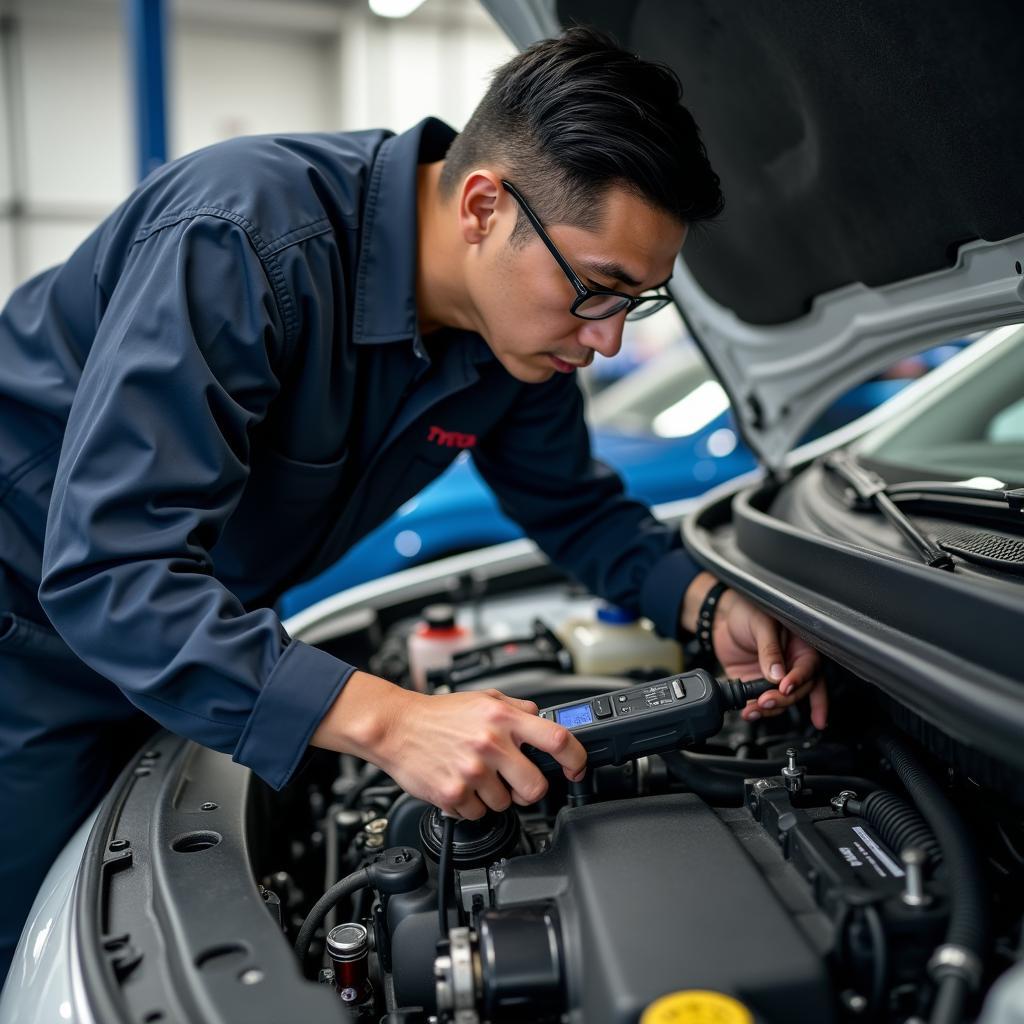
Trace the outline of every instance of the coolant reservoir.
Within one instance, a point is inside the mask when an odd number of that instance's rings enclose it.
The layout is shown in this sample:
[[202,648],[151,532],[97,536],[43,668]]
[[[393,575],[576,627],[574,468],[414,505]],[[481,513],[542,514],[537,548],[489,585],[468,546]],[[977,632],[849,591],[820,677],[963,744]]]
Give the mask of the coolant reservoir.
[[420,692],[428,692],[427,673],[432,669],[446,667],[450,664],[452,656],[457,652],[473,646],[475,640],[471,629],[456,624],[454,607],[446,604],[428,605],[423,612],[423,620],[416,625],[408,640],[408,652],[409,668],[413,687]]
[[575,673],[580,674],[614,675],[637,669],[663,669],[668,674],[683,671],[682,647],[673,640],[660,637],[649,621],[623,609],[609,605],[598,606],[595,617],[570,619],[564,622],[555,632],[572,655]]

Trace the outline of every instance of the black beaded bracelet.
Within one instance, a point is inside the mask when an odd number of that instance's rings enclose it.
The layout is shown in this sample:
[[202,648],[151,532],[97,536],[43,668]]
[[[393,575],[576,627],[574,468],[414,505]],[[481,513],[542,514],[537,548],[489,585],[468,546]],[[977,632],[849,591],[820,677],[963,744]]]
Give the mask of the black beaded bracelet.
[[728,588],[724,582],[717,582],[708,592],[698,612],[696,631],[696,636],[701,650],[710,657],[714,657],[714,650],[712,640],[712,632],[715,613],[722,594]]

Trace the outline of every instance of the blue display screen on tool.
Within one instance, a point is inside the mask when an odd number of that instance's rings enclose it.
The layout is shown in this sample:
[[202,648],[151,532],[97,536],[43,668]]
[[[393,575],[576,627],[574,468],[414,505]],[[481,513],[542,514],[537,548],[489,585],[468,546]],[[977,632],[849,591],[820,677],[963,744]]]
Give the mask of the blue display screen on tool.
[[556,714],[558,724],[571,728],[590,724],[594,721],[591,709],[587,703],[571,707],[559,709]]

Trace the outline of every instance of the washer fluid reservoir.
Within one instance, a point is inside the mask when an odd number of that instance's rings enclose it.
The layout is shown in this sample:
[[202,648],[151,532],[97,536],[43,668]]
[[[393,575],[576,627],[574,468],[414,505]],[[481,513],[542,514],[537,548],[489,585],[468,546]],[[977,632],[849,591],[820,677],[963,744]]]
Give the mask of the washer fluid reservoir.
[[623,609],[610,605],[602,605],[597,608],[595,616],[569,619],[554,631],[572,655],[574,671],[582,675],[615,675],[638,669],[657,669],[668,675],[684,670],[681,644],[657,634],[649,621]]

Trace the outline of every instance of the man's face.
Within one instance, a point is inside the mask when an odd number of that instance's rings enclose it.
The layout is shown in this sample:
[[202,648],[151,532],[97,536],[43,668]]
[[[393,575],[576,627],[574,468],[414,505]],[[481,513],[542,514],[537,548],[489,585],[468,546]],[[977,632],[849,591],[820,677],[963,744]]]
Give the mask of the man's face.
[[[495,213],[501,221],[476,265],[473,280],[474,302],[482,324],[481,332],[499,360],[513,377],[528,383],[541,383],[559,372],[568,373],[591,363],[596,352],[608,358],[619,353],[626,312],[598,321],[586,321],[569,313],[577,292],[533,228],[525,243],[512,246],[508,241],[519,210],[513,198],[504,190]],[[669,279],[675,259],[684,241],[686,229],[678,221],[625,190],[616,188],[606,193],[600,225],[595,231],[564,224],[544,225],[549,237],[586,286],[641,295]]]

